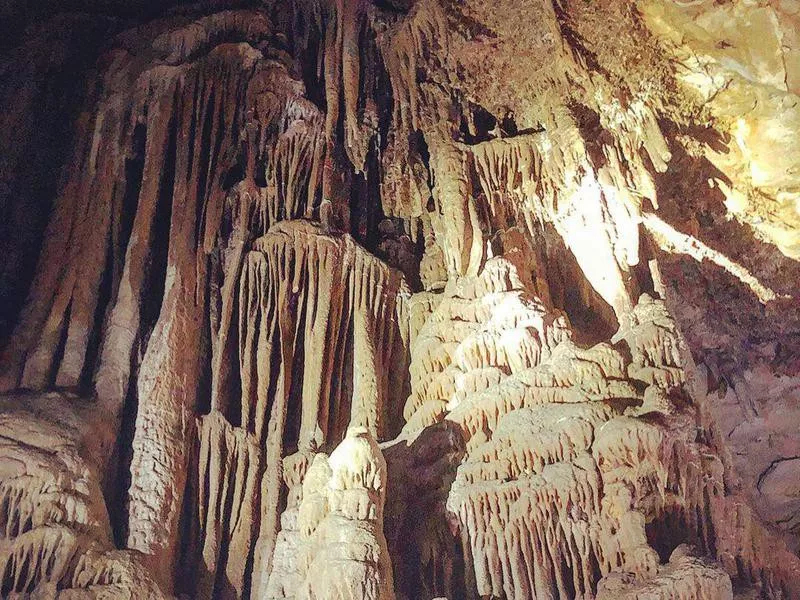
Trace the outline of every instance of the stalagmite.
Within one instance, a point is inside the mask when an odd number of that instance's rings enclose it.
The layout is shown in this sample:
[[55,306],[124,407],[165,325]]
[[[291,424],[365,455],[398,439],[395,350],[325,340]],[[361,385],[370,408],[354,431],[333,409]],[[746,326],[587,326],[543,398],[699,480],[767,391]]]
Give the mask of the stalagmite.
[[[220,412],[204,417],[199,428],[198,501],[202,559],[210,578],[205,588],[198,587],[195,593],[212,598],[223,567],[226,571],[225,581],[239,597],[248,572],[252,574],[252,594],[278,594],[268,576],[273,569],[293,568],[274,561],[296,543],[292,538],[299,499],[295,495],[281,515],[281,471],[288,487],[297,491],[304,473],[307,453],[334,446],[343,437],[351,417],[374,436],[387,437],[400,401],[384,366],[403,352],[403,335],[396,315],[402,314],[405,284],[400,275],[360,248],[348,235],[324,235],[318,226],[302,220],[277,223],[268,233],[253,242],[253,249],[244,259],[238,290],[239,375],[242,392],[241,400],[217,398]],[[296,479],[289,476],[285,454],[291,448],[299,449]],[[233,530],[226,528],[235,513],[240,526]],[[279,363],[270,362],[270,352],[283,357]],[[209,480],[211,489],[199,485]]]
[[668,564],[659,569],[659,574],[654,580],[640,583],[625,577],[608,577],[601,582],[597,596],[598,600],[611,599],[625,600],[629,599],[664,600],[705,597],[709,598],[730,599],[734,597],[729,577],[717,566],[691,556],[684,547],[678,547],[673,553]]
[[[297,557],[304,574],[296,595],[299,599],[365,599],[390,600],[394,598],[392,570],[383,529],[383,511],[385,499],[386,463],[373,437],[364,426],[349,427],[343,442],[329,456],[320,453],[315,457],[303,487],[303,496],[298,515],[302,538],[300,544],[302,554]],[[323,477],[315,473],[324,471]]]

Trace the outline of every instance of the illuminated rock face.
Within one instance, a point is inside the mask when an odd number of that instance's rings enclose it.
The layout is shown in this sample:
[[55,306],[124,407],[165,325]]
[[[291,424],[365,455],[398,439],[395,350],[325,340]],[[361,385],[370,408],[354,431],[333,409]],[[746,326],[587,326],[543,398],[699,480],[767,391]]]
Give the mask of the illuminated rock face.
[[[797,118],[800,71],[799,11],[792,2],[654,2],[292,0],[284,2],[108,5],[102,15],[89,3],[19,36],[2,61],[0,136],[0,249],[8,259],[0,272],[0,594],[12,598],[523,599],[652,599],[800,598],[800,295]],[[3,11],[20,24],[31,16],[12,2]],[[82,74],[69,82],[53,74],[67,64]]]

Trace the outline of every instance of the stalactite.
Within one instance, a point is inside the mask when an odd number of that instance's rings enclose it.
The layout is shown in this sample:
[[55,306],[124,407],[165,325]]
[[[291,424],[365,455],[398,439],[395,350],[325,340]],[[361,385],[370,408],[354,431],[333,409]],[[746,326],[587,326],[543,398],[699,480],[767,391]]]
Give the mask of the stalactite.
[[[672,415],[670,400],[652,385],[643,396],[636,378],[671,389],[680,384],[681,365],[674,324],[662,304],[644,295],[617,337],[630,346],[632,362],[606,343],[585,351],[572,343],[567,322],[533,297],[525,298],[526,287],[508,261],[492,258],[481,278],[464,278],[449,286],[438,305],[422,304],[424,324],[414,328],[411,354],[412,394],[406,405],[406,435],[412,439],[432,423],[444,419],[457,423],[466,441],[467,455],[449,492],[447,506],[464,532],[468,564],[479,596],[572,598],[594,596],[598,579],[617,571],[634,572],[633,581],[648,580],[659,572],[657,553],[647,544],[644,515],[658,516],[670,502],[677,501],[691,531],[696,531],[700,540],[707,540],[709,521],[693,517],[708,512],[709,490],[694,483],[709,479],[705,469],[671,475],[665,465],[677,464],[672,455],[678,443],[683,457],[692,448],[690,440],[668,436],[657,426],[620,413],[636,410],[643,416],[657,409]],[[714,567],[698,578],[697,589],[709,593],[728,578]],[[666,490],[679,490],[678,497],[665,502]]]
[[[310,222],[279,224],[254,243],[254,250],[248,257],[241,282],[240,332],[243,387],[242,424],[263,441],[266,436],[266,406],[254,390],[271,389],[270,374],[254,372],[254,366],[270,367],[254,359],[264,344],[295,343],[294,339],[304,339],[302,387],[303,406],[300,447],[308,448],[319,426],[323,442],[342,435],[342,418],[350,414],[345,410],[350,401],[340,383],[332,380],[332,360],[346,350],[347,336],[352,335],[355,377],[373,376],[386,371],[379,366],[386,363],[401,341],[399,325],[393,316],[401,303],[404,283],[399,275],[357,246],[349,236],[326,237]],[[376,406],[363,405],[364,410],[377,410],[375,414],[359,413],[365,425],[382,437],[387,430],[385,415],[395,401],[387,387],[387,377],[379,377],[376,382],[359,381],[358,395],[378,398]],[[283,336],[272,334],[277,319]],[[290,305],[295,307],[282,318],[277,309],[286,311]],[[260,331],[252,328],[260,322]],[[288,346],[287,353],[294,354]]]
[[[404,339],[396,315],[402,308],[405,284],[400,275],[357,246],[348,235],[325,236],[317,225],[303,221],[277,223],[268,233],[253,242],[253,250],[245,257],[239,287],[239,350],[242,397],[240,407],[226,406],[226,413],[239,416],[241,427],[261,450],[263,474],[259,475],[260,499],[255,526],[259,529],[254,546],[252,594],[267,594],[275,547],[279,540],[282,458],[292,448],[305,452],[330,446],[342,438],[348,423],[353,422],[384,438],[388,433],[399,401],[396,390],[390,389],[387,365],[398,358]],[[239,474],[228,477],[239,486],[245,486]],[[342,358],[352,356],[352,366],[348,367]],[[211,454],[221,451],[214,446]]]
[[[50,227],[65,227],[71,218],[85,245],[75,247],[82,252],[42,270],[37,285],[46,286],[57,276],[61,282],[50,306],[40,303],[18,329],[19,340],[37,340],[22,371],[7,373],[29,387],[48,386],[52,372],[58,385],[77,386],[84,371],[95,369],[85,362],[93,327],[104,327],[96,385],[99,401],[119,419],[130,385],[138,398],[129,495],[128,545],[159,557],[162,583],[171,580],[175,562],[174,549],[188,456],[185,449],[199,389],[203,324],[206,312],[208,277],[205,254],[213,249],[225,208],[226,173],[235,166],[219,150],[248,143],[244,176],[255,177],[256,161],[266,162],[267,182],[263,189],[250,185],[259,217],[250,216],[238,229],[242,245],[280,219],[314,215],[318,185],[312,179],[319,153],[314,135],[319,121],[316,110],[298,99],[304,88],[289,78],[285,65],[264,61],[260,52],[241,41],[256,43],[272,33],[264,14],[255,11],[220,13],[156,37],[151,44],[167,63],[142,70],[134,55],[122,49],[106,75],[112,95],[104,100],[88,138],[86,179],[72,179]],[[145,133],[141,182],[129,181],[128,186],[139,186],[133,215],[111,214],[122,189],[116,182],[125,176],[126,146],[139,130]],[[108,255],[124,254],[124,265],[108,308],[98,306],[100,276]],[[108,231],[121,216],[132,220],[129,244],[108,250]],[[97,145],[101,135],[119,140],[112,152],[100,152]],[[236,281],[239,259],[233,258],[228,281]],[[55,238],[42,260],[61,251]],[[176,363],[178,345],[193,349]],[[224,310],[230,311],[232,286],[228,284]],[[95,321],[95,313],[108,310],[108,322]],[[50,311],[41,333],[37,333],[45,311]],[[88,211],[97,211],[98,217],[81,220]],[[127,89],[118,85],[126,78],[134,84]],[[136,383],[129,382],[133,368],[138,370]],[[84,210],[72,203],[87,203]],[[264,90],[275,90],[265,99]]]
[[202,559],[194,589],[194,595],[199,598],[224,597],[238,598],[245,594],[252,566],[251,555],[259,506],[258,502],[259,482],[263,472],[261,454],[255,440],[244,429],[233,427],[218,413],[213,412],[201,418],[198,427],[198,477],[196,525],[192,522],[199,534],[199,548],[195,550]]
[[[223,166],[219,158],[211,153],[214,147],[230,145],[239,133],[226,124],[243,120],[236,100],[246,89],[249,75],[238,65],[225,74],[226,52],[236,57],[243,51],[224,45],[219,48],[221,64],[214,65],[215,53],[208,54],[213,81],[219,82],[219,86],[204,84],[202,70],[192,79],[197,88],[178,82],[173,96],[180,98],[170,121],[164,160],[174,171],[163,174],[159,202],[166,202],[170,223],[170,236],[179,236],[181,243],[170,242],[165,264],[163,300],[139,369],[137,392],[139,400],[131,468],[133,476],[129,497],[129,545],[150,554],[166,553],[162,568],[173,569],[175,557],[169,557],[176,537],[188,456],[184,449],[188,438],[192,412],[197,404],[198,388],[186,383],[200,381],[201,357],[199,353],[207,300],[205,290],[208,275],[202,253],[202,230],[221,213],[224,194],[222,190]],[[196,122],[204,124],[200,137],[212,142],[208,148],[179,147],[177,139],[192,139]],[[184,344],[199,350],[175,363],[176,349]],[[241,56],[248,66],[255,66],[259,56],[248,46]],[[162,503],[152,502],[153,490],[167,490]],[[198,174],[198,179],[187,185],[185,177],[189,172]],[[154,431],[163,432],[164,437],[150,438]],[[197,113],[194,97],[201,98]],[[226,107],[233,107],[234,113],[226,114]],[[168,570],[163,578],[172,577]]]

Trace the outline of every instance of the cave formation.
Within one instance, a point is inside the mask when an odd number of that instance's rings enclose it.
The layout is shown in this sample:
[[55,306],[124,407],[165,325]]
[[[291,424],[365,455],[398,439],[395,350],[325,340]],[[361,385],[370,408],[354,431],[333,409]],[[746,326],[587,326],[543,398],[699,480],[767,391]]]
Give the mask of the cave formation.
[[0,12],[0,598],[35,599],[560,600],[800,599],[800,4],[794,0],[156,0],[8,0]]

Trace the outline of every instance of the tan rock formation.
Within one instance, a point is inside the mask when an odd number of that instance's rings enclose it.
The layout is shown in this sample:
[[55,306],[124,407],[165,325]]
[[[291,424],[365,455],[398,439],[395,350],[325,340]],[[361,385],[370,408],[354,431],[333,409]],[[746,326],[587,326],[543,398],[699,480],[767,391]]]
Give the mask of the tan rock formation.
[[97,462],[114,442],[108,436],[102,421],[108,417],[76,397],[57,393],[40,395],[14,395],[3,398],[0,421],[0,464],[2,483],[0,487],[0,523],[0,568],[3,573],[2,596],[8,598],[87,598],[104,597],[133,599],[143,597],[155,599],[164,597],[134,551],[115,549],[108,513],[103,499]]
[[385,501],[386,464],[376,442],[365,426],[349,427],[343,441],[329,457],[323,454],[316,454],[303,485],[303,499],[299,508],[298,521],[301,537],[298,559],[301,583],[295,597],[303,599],[365,599],[390,600],[394,599],[392,568],[383,529],[383,509]]
[[[0,289],[0,424],[0,597],[18,598],[523,599],[800,599],[800,263],[799,171],[800,9],[791,1],[329,0],[102,3],[75,1],[66,13],[0,41],[0,163]],[[0,12],[21,25],[57,10],[44,1],[26,11],[13,1]],[[84,75],[73,82],[55,72],[71,64]]]

